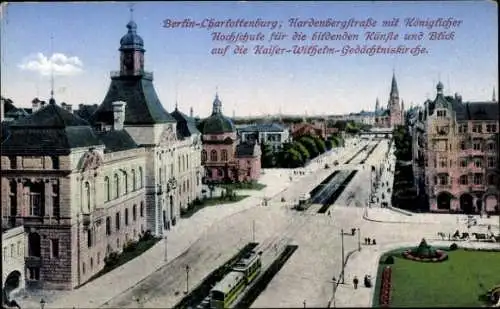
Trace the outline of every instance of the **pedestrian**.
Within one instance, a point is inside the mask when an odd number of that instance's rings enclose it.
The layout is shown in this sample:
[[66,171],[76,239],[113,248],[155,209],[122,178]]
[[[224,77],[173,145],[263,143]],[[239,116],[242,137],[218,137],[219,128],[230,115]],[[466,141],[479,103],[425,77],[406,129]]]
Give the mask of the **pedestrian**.
[[376,241],[374,238],[372,241],[372,245],[376,245]]
[[354,288],[355,289],[357,289],[359,281],[357,277],[358,276],[354,276],[353,282]]
[[367,238],[367,244],[370,245],[371,241],[371,239],[369,238]]
[[327,216],[331,216],[331,213],[329,209],[327,214],[329,215]]

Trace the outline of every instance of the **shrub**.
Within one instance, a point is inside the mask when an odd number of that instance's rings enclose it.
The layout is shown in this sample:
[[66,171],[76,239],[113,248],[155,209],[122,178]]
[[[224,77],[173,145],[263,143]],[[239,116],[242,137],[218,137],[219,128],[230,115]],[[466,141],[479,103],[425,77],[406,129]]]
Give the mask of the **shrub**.
[[151,230],[147,230],[140,238],[140,241],[146,241],[150,240],[154,238],[151,232]]
[[113,267],[118,263],[119,259],[119,254],[116,252],[110,252],[104,259],[105,267]]
[[385,260],[385,264],[394,264],[394,257],[391,255],[389,255]]
[[453,251],[458,249],[458,247],[456,243],[452,243],[449,248],[450,251]]
[[132,252],[136,250],[138,243],[138,242],[130,240],[125,244],[123,248],[124,252]]

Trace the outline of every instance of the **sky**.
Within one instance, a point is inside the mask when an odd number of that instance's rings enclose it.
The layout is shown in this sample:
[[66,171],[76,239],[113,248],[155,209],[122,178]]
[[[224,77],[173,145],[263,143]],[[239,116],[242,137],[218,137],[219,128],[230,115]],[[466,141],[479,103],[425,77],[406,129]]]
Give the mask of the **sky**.
[[[119,40],[127,31],[126,25],[132,17],[138,26],[137,32],[145,40],[145,69],[154,73],[154,84],[160,100],[167,110],[171,112],[177,102],[180,109],[186,112],[192,107],[196,116],[209,116],[216,91],[222,102],[223,112],[229,116],[254,116],[264,114],[341,114],[373,109],[377,96],[383,106],[387,105],[392,74],[396,75],[400,96],[406,106],[422,104],[426,99],[435,97],[435,86],[440,79],[447,94],[460,93],[465,101],[491,101],[493,89],[498,93],[498,10],[494,1],[400,2],[266,2],[244,1],[240,2],[145,2],[11,3],[2,7],[1,64],[1,94],[21,107],[29,107],[33,98],[50,99],[51,75],[53,71],[56,101],[71,104],[101,104],[110,83],[110,72],[119,70]],[[355,55],[325,54],[312,56],[289,53],[271,56],[253,54],[256,45],[278,45],[286,49],[294,45],[315,45],[341,49],[347,45],[424,46],[429,52],[419,55]],[[281,28],[272,30],[268,27],[254,28],[164,28],[164,20],[180,21],[187,18],[201,23],[205,19],[223,20],[233,19],[277,21]],[[235,44],[231,43],[226,55],[212,55],[213,48],[223,48],[229,43],[212,41],[212,32],[262,34],[266,41],[242,44],[250,49],[247,55],[233,55]],[[288,22],[293,18],[304,20],[365,20],[369,18],[378,22],[375,28],[302,27],[293,29]],[[462,22],[458,27],[446,29],[437,27],[431,30],[405,26],[404,19],[413,17],[423,19],[451,18]],[[345,33],[358,34],[358,40],[311,41],[313,32]],[[366,31],[399,34],[396,41],[365,41]],[[454,32],[453,40],[428,40],[430,31]],[[403,40],[405,33],[425,33],[422,41]],[[268,42],[272,32],[282,32],[289,35],[285,40]],[[382,21],[400,18],[398,27],[382,27]],[[305,41],[292,41],[293,32],[303,32],[307,37]]]

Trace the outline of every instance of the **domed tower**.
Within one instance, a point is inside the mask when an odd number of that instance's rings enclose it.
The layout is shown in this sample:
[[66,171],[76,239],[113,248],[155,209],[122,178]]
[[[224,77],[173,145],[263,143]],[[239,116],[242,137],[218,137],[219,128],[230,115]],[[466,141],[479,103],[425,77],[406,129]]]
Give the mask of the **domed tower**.
[[203,134],[206,135],[218,134],[235,133],[236,129],[232,121],[227,117],[222,114],[222,103],[219,98],[216,92],[215,98],[213,102],[213,108],[211,116],[206,119],[203,123]]
[[141,75],[144,70],[144,54],[145,52],[143,39],[137,34],[137,24],[132,20],[127,24],[128,32],[120,39],[120,75]]

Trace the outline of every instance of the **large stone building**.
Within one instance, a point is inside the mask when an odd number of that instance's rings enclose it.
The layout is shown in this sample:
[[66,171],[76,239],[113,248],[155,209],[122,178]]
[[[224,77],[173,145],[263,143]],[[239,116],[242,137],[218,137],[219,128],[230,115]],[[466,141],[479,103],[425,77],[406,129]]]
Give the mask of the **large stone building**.
[[205,182],[230,182],[255,181],[260,177],[261,171],[261,152],[259,142],[244,142],[240,141],[237,135],[237,131],[231,119],[223,115],[222,110],[222,103],[216,93],[213,105],[213,110],[211,116],[203,120],[200,125],[203,136],[203,142],[202,161],[205,168]]
[[440,81],[437,86],[437,94],[434,100],[425,102],[425,114],[424,121],[425,131],[422,146],[417,152],[420,160],[423,155],[425,170],[425,182],[431,211],[447,212],[484,213],[493,213],[498,211],[499,190],[498,165],[498,154],[499,150],[498,137],[499,131],[498,102],[463,102],[460,96],[445,96],[443,92],[443,85]]
[[12,295],[17,291],[23,289],[25,285],[25,254],[24,256],[25,248],[25,235],[23,225],[8,229],[2,229],[2,288],[3,292],[2,301],[7,301],[3,298],[6,297],[10,300]]
[[132,21],[127,24],[128,32],[120,41],[120,71],[111,73],[111,84],[102,104],[92,109],[81,106],[77,113],[71,113],[71,105],[57,105],[53,97],[44,107],[37,105],[32,115],[10,123],[2,144],[1,156],[2,220],[6,227],[24,225],[27,241],[25,274],[27,286],[55,289],[71,289],[81,285],[103,268],[105,256],[112,252],[120,251],[128,241],[137,240],[140,233],[150,230],[154,235],[163,235],[179,218],[181,207],[185,207],[201,194],[201,181],[202,175],[200,133],[193,129],[192,121],[177,110],[170,114],[164,109],[156,94],[153,84],[153,74],[144,71],[144,47],[142,38],[136,33],[137,25]]
[[390,93],[388,103],[386,109],[381,108],[378,98],[376,99],[375,112],[375,117],[374,126],[378,128],[392,128],[398,125],[402,125],[404,117],[404,104],[402,101],[400,106],[400,100],[398,88],[395,76],[395,74],[393,74]]
[[283,144],[291,142],[291,138],[289,130],[283,126],[275,123],[265,123],[263,124],[257,124],[243,127],[237,130],[242,142],[248,142],[252,143],[257,142],[261,144],[265,143],[269,145],[271,150],[274,152],[278,152],[282,150]]

